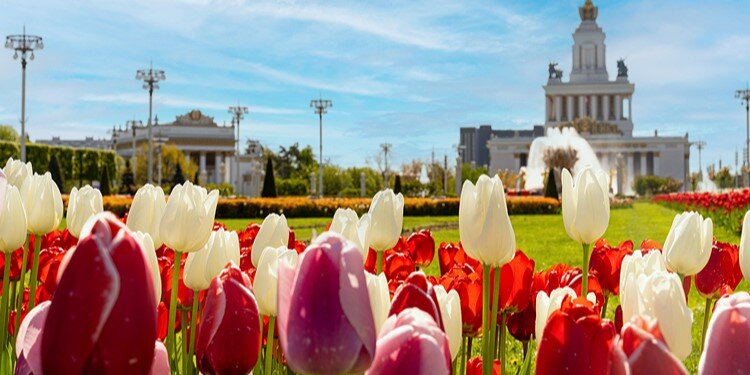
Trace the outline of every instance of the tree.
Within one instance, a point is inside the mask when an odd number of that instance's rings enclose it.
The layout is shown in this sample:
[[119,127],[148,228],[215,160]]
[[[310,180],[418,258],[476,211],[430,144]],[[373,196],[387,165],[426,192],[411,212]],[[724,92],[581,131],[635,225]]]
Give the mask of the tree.
[[271,158],[267,159],[266,171],[264,179],[264,182],[261,194],[261,197],[270,198],[274,198],[277,196],[276,191],[274,174],[273,169],[273,163]]
[[544,151],[543,159],[547,167],[554,168],[561,170],[564,168],[572,171],[578,159],[577,152],[574,148],[569,147],[565,148],[548,149]]
[[65,191],[64,188],[64,178],[63,178],[58,158],[54,153],[52,153],[48,167],[48,171],[50,172],[52,180],[55,182],[61,192]]
[[400,174],[395,176],[394,188],[393,190],[395,194],[397,194],[401,193],[402,189],[401,178]]
[[550,167],[547,176],[547,180],[545,185],[544,196],[550,198],[559,199],[558,190],[556,181],[555,172],[554,168]]
[[172,179],[172,187],[176,186],[185,182],[185,177],[184,177],[181,165],[178,162],[175,167],[175,171],[174,175]]
[[130,195],[134,194],[135,190],[135,185],[133,173],[131,167],[129,160],[125,160],[125,169],[121,176],[121,189],[120,193],[130,194]]
[[15,142],[19,142],[20,137],[15,128],[10,125],[0,125],[0,140],[5,141]]
[[111,195],[111,184],[110,179],[109,170],[110,169],[105,166],[101,168],[101,172],[100,191],[103,196]]
[[[161,146],[161,152],[162,174],[168,182],[169,176],[174,176],[178,163],[182,170],[183,176],[194,176],[198,170],[198,166],[192,161],[188,162],[183,152],[176,146],[172,144],[166,144]],[[137,155],[136,169],[137,184],[141,185],[147,183],[147,172],[148,168],[147,163],[147,145],[144,144],[136,151]],[[154,149],[154,168],[153,172],[154,180],[156,180],[156,175],[158,168],[159,159]]]

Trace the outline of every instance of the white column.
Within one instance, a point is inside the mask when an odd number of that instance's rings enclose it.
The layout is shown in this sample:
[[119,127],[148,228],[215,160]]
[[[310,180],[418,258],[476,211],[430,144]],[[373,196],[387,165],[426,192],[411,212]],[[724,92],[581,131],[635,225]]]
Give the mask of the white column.
[[234,156],[229,155],[225,155],[225,163],[226,165],[224,169],[224,181],[222,182],[228,183],[232,183],[233,181],[233,172],[235,169]]
[[632,189],[632,184],[634,176],[634,154],[631,153],[627,155],[627,175],[625,181],[626,185],[622,188],[626,191],[630,191],[628,190]]
[[520,165],[520,154],[515,154],[513,155],[514,169],[512,170],[516,171],[519,171],[521,166]]
[[223,158],[223,154],[217,152],[213,155],[215,155],[215,163],[214,168],[215,170],[214,175],[214,179],[213,179],[215,183],[221,183],[222,170]]
[[619,95],[615,95],[615,120],[621,120],[622,118],[622,97]]
[[629,119],[632,123],[632,95],[628,97],[628,121]]
[[601,167],[608,173],[610,168],[609,162],[610,164],[610,152],[609,154],[608,152],[603,154],[600,160]]
[[554,97],[555,118],[555,121],[560,122],[562,117],[562,96],[558,96],[560,95]]
[[643,176],[647,175],[647,153],[645,152],[641,152],[641,163],[640,167],[641,173],[639,173]]
[[568,96],[566,97],[567,111],[567,116],[566,120],[568,121],[572,121],[573,120],[574,106],[574,101],[573,96]]
[[551,98],[552,97],[545,97],[545,121],[549,121],[552,117],[551,102],[550,104]]
[[598,96],[593,94],[590,98],[591,110],[591,114],[590,112],[591,117],[595,120],[597,120],[598,116]]
[[659,168],[660,164],[660,159],[659,152],[655,151],[654,154],[653,161],[654,165],[653,172],[654,170],[654,175],[659,176],[660,170]]
[[584,117],[587,115],[586,110],[585,96],[581,95],[582,96],[578,96],[579,117]]
[[183,155],[185,155],[185,159],[187,163],[190,163],[191,161],[191,153],[189,152],[187,152]]
[[602,106],[603,113],[602,115],[603,121],[609,121],[610,117],[609,118],[610,110],[610,95],[603,95],[602,98],[603,101]]
[[205,150],[200,152],[199,161],[199,177],[200,181],[198,183],[202,185],[207,183],[206,182],[207,171],[206,168],[206,154]]

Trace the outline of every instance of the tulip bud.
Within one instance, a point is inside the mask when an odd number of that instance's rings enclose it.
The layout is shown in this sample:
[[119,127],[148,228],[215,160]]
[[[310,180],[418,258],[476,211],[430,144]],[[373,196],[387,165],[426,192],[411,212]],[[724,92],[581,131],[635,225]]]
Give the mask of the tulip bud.
[[166,207],[166,202],[164,193],[161,187],[156,187],[150,184],[140,187],[133,198],[127,217],[127,226],[132,230],[148,233],[153,240],[155,248],[161,247],[163,243],[159,231],[160,224]]
[[428,314],[416,308],[410,308],[388,318],[385,323],[377,342],[377,349],[372,366],[367,370],[367,374],[385,374],[446,375],[451,373],[451,360],[448,340],[445,334]]
[[218,190],[213,190],[209,193],[203,188],[188,181],[181,185],[176,185],[172,190],[166,205],[163,216],[160,222],[159,233],[162,241],[169,247],[179,252],[195,252],[199,250],[206,244],[212,231],[219,194]]
[[139,243],[149,264],[152,276],[154,282],[155,300],[158,303],[161,299],[161,293],[162,289],[160,269],[155,250],[153,241],[148,233],[137,232],[133,232],[133,236]]
[[23,162],[19,160],[14,160],[11,156],[7,161],[3,170],[8,180],[8,183],[20,189],[27,177],[32,176],[33,174],[32,166],[30,162],[23,163]]
[[383,324],[387,318],[390,307],[390,294],[387,280],[383,272],[376,276],[366,271],[365,275],[367,280],[368,293],[375,321],[376,332],[380,332]]
[[69,197],[66,224],[69,231],[74,237],[78,238],[82,228],[86,221],[93,216],[103,211],[103,200],[101,192],[97,189],[92,188],[89,184],[79,190],[75,186],[71,191]]
[[364,271],[364,261],[358,249],[338,234],[328,232],[319,236],[302,255],[296,270],[283,263],[279,265],[278,300],[278,324],[280,343],[289,366],[293,371],[303,373],[350,373],[361,372],[369,368],[375,353],[376,332]]
[[603,235],[608,226],[610,215],[610,207],[606,173],[599,169],[595,170],[590,167],[586,167],[578,173],[574,185],[572,176],[567,169],[563,169],[562,176],[562,209],[564,225],[567,233],[574,241],[584,244],[592,244]]
[[403,220],[404,199],[401,193],[395,194],[390,188],[377,193],[373,198],[369,208],[370,226],[369,236],[370,246],[375,250],[381,252],[391,248],[397,243],[401,235]]
[[743,222],[741,238],[739,248],[739,265],[741,269],[743,276],[745,280],[750,280],[750,210],[745,214]]
[[284,247],[288,247],[289,234],[289,230],[286,219],[284,215],[270,214],[264,220],[256,236],[252,246],[251,258],[253,266],[257,267],[261,256],[265,249],[269,247],[273,248]]
[[2,177],[2,171],[0,171],[0,202],[0,249],[6,256],[7,261],[9,261],[10,254],[21,247],[25,243],[26,237],[26,215],[20,193],[16,187],[12,185],[8,186]]
[[363,259],[367,259],[367,252],[370,247],[369,241],[370,219],[369,214],[364,214],[359,218],[354,210],[350,209],[344,209],[338,208],[335,213],[329,231],[341,234],[343,237],[352,242],[360,249]]
[[51,178],[51,174],[48,172],[43,175],[34,174],[28,177],[24,182],[20,190],[24,207],[26,211],[28,231],[36,235],[44,235],[56,229],[59,225],[63,216],[63,202],[59,189],[55,183]]
[[642,299],[638,281],[640,277],[647,277],[657,272],[666,272],[666,265],[660,252],[654,251],[644,254],[642,251],[638,250],[629,255],[624,257],[621,265],[620,282],[620,302],[622,307],[624,320],[628,321],[633,317],[638,315],[641,310]]
[[196,362],[201,373],[212,374],[242,374],[249,373],[255,365],[259,356],[261,344],[261,330],[262,324],[258,312],[258,306],[251,287],[249,277],[233,264],[228,264],[212,282],[206,298],[197,335],[196,348]]
[[492,178],[482,174],[477,181],[476,186],[469,181],[465,181],[462,189],[459,210],[459,229],[461,241],[464,249],[469,256],[491,266],[496,267],[506,264],[514,257],[516,249],[515,234],[509,218],[502,181],[496,176]]
[[434,288],[437,295],[444,329],[448,339],[450,350],[451,360],[454,360],[458,354],[463,339],[462,332],[461,301],[456,290],[451,290],[447,293],[442,285],[436,285]]
[[702,216],[695,212],[685,212],[675,216],[670,230],[664,244],[663,253],[668,268],[682,276],[691,276],[696,274],[704,268],[710,259],[713,236],[713,224],[710,218],[704,220]]
[[734,374],[747,372],[750,368],[750,358],[747,354],[747,349],[750,344],[750,295],[746,292],[738,292],[718,299],[706,333],[705,348],[701,356],[698,368],[698,374]]
[[231,262],[235,264],[240,264],[239,239],[235,231],[225,231],[221,228],[217,231],[212,231],[207,242],[201,250],[189,254],[185,264],[184,274],[183,274],[185,285],[189,288],[195,291],[201,291],[207,289],[210,285],[212,279],[216,277],[227,264]]
[[253,289],[258,300],[259,309],[260,315],[273,316],[278,316],[277,301],[278,279],[278,273],[279,263],[283,263],[292,269],[296,268],[298,260],[298,255],[295,251],[283,246],[276,248],[267,248],[261,256],[255,275]]

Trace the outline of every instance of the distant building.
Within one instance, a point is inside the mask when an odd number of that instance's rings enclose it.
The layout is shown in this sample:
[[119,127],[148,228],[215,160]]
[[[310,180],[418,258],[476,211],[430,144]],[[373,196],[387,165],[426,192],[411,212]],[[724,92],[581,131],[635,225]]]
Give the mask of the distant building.
[[463,162],[468,163],[473,163],[478,166],[490,166],[490,154],[486,143],[492,138],[513,138],[517,137],[534,138],[544,135],[544,127],[540,125],[534,126],[533,130],[493,130],[490,125],[481,125],[478,127],[462,127],[460,130],[460,155]]
[[38,140],[37,143],[53,146],[59,146],[77,148],[86,148],[107,150],[112,148],[113,145],[111,140],[101,139],[96,139],[93,137],[86,137],[83,139],[61,139],[58,135],[49,140]]

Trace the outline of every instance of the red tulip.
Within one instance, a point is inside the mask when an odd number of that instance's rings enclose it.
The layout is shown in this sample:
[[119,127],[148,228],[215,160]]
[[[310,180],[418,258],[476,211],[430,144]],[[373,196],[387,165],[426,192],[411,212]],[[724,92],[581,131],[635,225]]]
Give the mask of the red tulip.
[[[483,365],[481,356],[477,356],[472,358],[467,362],[466,369],[466,375],[482,375],[483,371]],[[492,372],[493,375],[500,375],[500,363],[499,359],[495,359],[493,363],[493,367]]]
[[57,246],[49,246],[41,249],[39,256],[38,280],[43,284],[44,288],[50,295],[54,293],[57,287],[58,271],[63,259],[69,248],[64,248]]
[[[19,248],[18,250],[12,252],[10,258],[11,263],[10,268],[9,281],[18,281],[20,278],[21,268],[22,264],[23,248]],[[5,253],[0,253],[0,267],[2,267],[0,270],[0,278],[4,277],[4,269],[5,261],[7,254]]]
[[731,294],[743,278],[739,264],[739,248],[735,245],[714,241],[709,260],[705,267],[699,273],[695,275],[695,284],[696,288],[701,295],[706,298],[718,298],[723,295]]
[[679,359],[670,352],[655,320],[650,320],[636,316],[629,322],[624,325],[615,350],[620,351],[627,359],[627,364],[631,374],[687,374],[687,371]]
[[648,239],[644,239],[646,240],[643,240],[640,246],[641,252],[645,254],[649,251],[655,250],[657,251],[661,251],[662,249],[662,244],[657,241]]
[[408,308],[417,308],[423,311],[433,318],[439,327],[443,328],[441,316],[437,296],[432,286],[427,280],[426,276],[421,272],[414,272],[407,278],[401,286],[397,289],[392,301],[388,316],[396,315]]
[[573,374],[608,374],[613,366],[612,351],[617,336],[613,325],[609,320],[601,320],[592,303],[580,297],[575,299],[565,299],[562,304],[561,309],[554,312],[548,319],[538,349],[536,360],[536,373],[540,375],[551,374],[557,374],[562,371]]
[[150,370],[154,355],[154,344],[157,333],[157,323],[156,304],[151,273],[146,256],[136,240],[118,219],[109,213],[96,215],[89,231],[85,227],[78,245],[62,268],[56,292],[50,304],[43,330],[41,349],[41,359],[45,373],[79,374],[84,373],[131,374],[146,373]]
[[746,292],[739,292],[734,294],[720,298],[716,303],[714,311],[706,333],[705,348],[701,356],[699,364],[699,373],[706,374],[729,374],[746,373],[750,371],[750,356],[746,353],[750,343],[750,295]]
[[632,241],[625,241],[617,246],[611,246],[606,240],[601,239],[594,245],[591,255],[589,267],[590,273],[595,276],[601,285],[605,296],[615,295],[619,295],[619,290],[620,270],[623,258],[633,253],[633,245]]
[[[545,291],[548,295],[555,289],[566,286],[572,288],[579,296],[582,288],[582,270],[565,264],[556,264],[546,270],[538,272],[534,275],[534,279],[532,287],[531,300],[534,305],[535,303],[536,294],[540,291]],[[589,273],[588,282],[588,293],[594,293],[597,302],[595,308],[599,311],[603,305],[604,297],[602,289],[597,278],[593,275]]]
[[463,328],[464,335],[470,337],[478,337],[482,327],[482,280],[480,275],[467,265],[461,266],[456,265],[447,273],[440,278],[440,283],[447,291],[452,290],[456,290],[459,295],[461,305]]
[[[517,250],[513,259],[508,263],[502,266],[500,276],[500,295],[498,312],[506,312],[508,313],[517,312],[525,309],[529,302],[534,273],[535,262],[527,256],[521,250]],[[494,277],[494,271],[491,276]]]
[[364,262],[358,249],[336,233],[326,232],[318,237],[301,256],[296,270],[283,263],[278,266],[278,314],[277,321],[280,342],[289,367],[296,372],[309,373],[338,373],[361,372],[369,368],[375,354],[376,336],[374,319],[370,305],[364,272]]
[[454,266],[456,264],[460,265],[467,264],[472,268],[479,269],[479,262],[476,260],[468,256],[463,249],[460,242],[456,243],[450,242],[442,242],[438,249],[438,258],[441,275],[443,275],[450,271]]
[[421,268],[425,268],[429,266],[433,259],[435,252],[435,242],[429,230],[425,229],[411,234],[406,241],[408,250],[417,266]]
[[412,273],[416,270],[416,264],[408,254],[397,252],[387,252],[385,257],[383,270],[388,280],[394,280],[403,281]]
[[419,309],[413,308],[408,308],[395,315],[390,316],[384,324],[377,342],[377,349],[374,360],[366,374],[378,374],[387,375],[391,374],[438,375],[451,373],[451,362],[449,345],[447,337],[430,315]]
[[235,264],[229,263],[217,277],[213,279],[208,290],[197,336],[196,347],[196,360],[198,367],[202,373],[213,374],[243,374],[248,373],[254,368],[259,356],[261,344],[261,324],[256,300],[248,277]]
[[513,313],[508,316],[507,325],[509,333],[516,339],[523,342],[530,340],[535,331],[536,309],[530,302],[526,307],[526,308],[518,312]]

